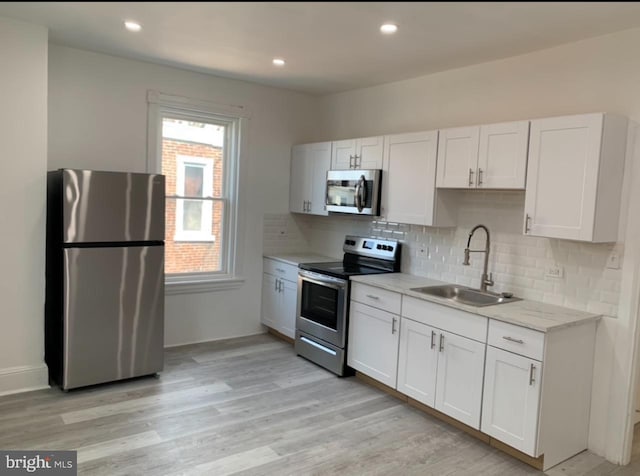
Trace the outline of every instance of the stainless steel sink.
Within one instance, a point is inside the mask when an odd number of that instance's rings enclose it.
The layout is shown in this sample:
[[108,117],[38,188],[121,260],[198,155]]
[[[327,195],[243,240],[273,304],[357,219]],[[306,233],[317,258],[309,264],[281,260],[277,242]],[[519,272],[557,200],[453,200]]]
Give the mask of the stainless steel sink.
[[482,291],[458,285],[441,285],[437,286],[430,286],[410,289],[412,290],[421,293],[446,299],[455,302],[478,307],[507,303],[522,300],[507,293],[499,294],[486,291]]

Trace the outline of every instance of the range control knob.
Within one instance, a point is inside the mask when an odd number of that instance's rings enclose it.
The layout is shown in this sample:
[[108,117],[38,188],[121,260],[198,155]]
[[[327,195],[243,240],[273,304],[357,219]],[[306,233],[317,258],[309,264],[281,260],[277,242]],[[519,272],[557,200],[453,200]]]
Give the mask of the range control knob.
[[382,249],[382,245],[379,244],[375,247],[379,250]]
[[388,246],[388,251],[391,251],[391,253],[394,249],[394,247],[392,246]]

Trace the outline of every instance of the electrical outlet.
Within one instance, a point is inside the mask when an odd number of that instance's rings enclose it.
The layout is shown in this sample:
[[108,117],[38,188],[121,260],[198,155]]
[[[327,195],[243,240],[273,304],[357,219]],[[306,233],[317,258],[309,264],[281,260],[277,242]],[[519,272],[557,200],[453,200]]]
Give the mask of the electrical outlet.
[[612,251],[608,257],[606,267],[612,269],[619,269],[620,267],[620,257],[619,255],[616,251]]
[[546,269],[546,276],[556,278],[563,278],[564,276],[564,271],[563,267],[559,266],[551,266]]

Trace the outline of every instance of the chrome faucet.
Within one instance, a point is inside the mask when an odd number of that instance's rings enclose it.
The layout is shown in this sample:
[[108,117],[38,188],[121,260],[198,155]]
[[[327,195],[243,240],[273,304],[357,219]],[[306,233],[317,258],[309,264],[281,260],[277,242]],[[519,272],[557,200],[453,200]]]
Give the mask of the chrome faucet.
[[[480,223],[474,227],[469,234],[467,245],[464,251],[464,260],[462,264],[467,266],[470,264],[469,260],[471,252],[485,252],[485,257],[480,289],[483,291],[487,291],[487,286],[493,286],[494,282],[492,277],[492,273],[487,274],[488,268],[488,261],[490,250],[490,234],[488,228]],[[486,237],[486,244],[484,250],[473,250],[469,249],[470,243],[474,232],[481,227],[485,231]]]

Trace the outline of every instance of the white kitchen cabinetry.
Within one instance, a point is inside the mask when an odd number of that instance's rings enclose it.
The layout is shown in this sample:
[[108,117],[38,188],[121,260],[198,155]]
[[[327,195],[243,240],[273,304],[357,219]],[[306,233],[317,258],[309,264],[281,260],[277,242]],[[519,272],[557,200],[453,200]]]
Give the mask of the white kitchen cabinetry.
[[290,183],[290,212],[319,215],[329,215],[325,208],[326,176],[330,166],[331,156],[331,142],[326,142],[295,145],[292,149]]
[[410,297],[404,295],[403,300],[397,390],[462,422],[476,429],[480,429],[480,413],[482,402],[482,389],[485,358],[487,319],[460,311]]
[[336,141],[332,142],[331,161],[331,169],[335,170],[352,169],[382,169],[384,136],[376,136],[374,137],[361,138]]
[[437,188],[525,189],[527,161],[527,151],[529,135],[529,121],[512,122],[440,130],[437,164]]
[[298,267],[268,258],[264,258],[263,263],[262,311],[261,318],[262,323],[288,337],[295,338],[295,326],[297,298],[297,281]]
[[[400,319],[397,313],[389,312],[388,308],[399,312],[400,295],[396,293],[390,293],[358,283],[353,283],[359,290],[354,293],[352,288],[352,299],[350,304],[347,364],[351,367],[391,387],[395,387],[396,383]],[[380,307],[376,307],[356,301],[359,295]],[[384,292],[396,296],[397,300],[392,296],[387,296]]]
[[608,114],[596,113],[532,120],[525,200],[524,233],[537,236],[593,242],[612,242],[617,240],[620,205],[626,147],[627,118]]
[[436,191],[436,172],[438,131],[430,131],[386,136],[384,141],[383,180],[381,214],[384,220],[398,223],[445,227],[455,225],[456,208],[449,191]]
[[592,321],[544,333],[491,319],[489,323],[487,355],[485,369],[481,431],[535,458],[544,455],[543,470],[548,469],[587,448],[589,424],[596,323]]
[[542,373],[542,364],[538,361],[489,346],[487,350],[481,431],[529,455],[535,455],[538,424],[538,417],[540,394],[540,382],[539,378]]

